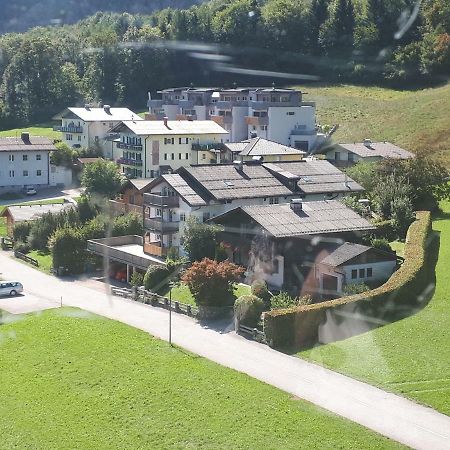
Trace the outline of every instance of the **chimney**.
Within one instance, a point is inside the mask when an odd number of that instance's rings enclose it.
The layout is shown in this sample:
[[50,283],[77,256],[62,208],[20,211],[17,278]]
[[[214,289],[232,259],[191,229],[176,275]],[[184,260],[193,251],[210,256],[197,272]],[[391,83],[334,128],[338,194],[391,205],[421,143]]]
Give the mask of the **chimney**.
[[111,106],[109,105],[104,105],[103,107],[104,111],[108,114],[111,114],[111,110],[110,112]]
[[243,172],[243,162],[238,160],[234,160],[236,161],[233,161],[233,165],[235,169],[239,172]]
[[293,211],[297,213],[302,211],[303,209],[303,203],[302,199],[296,198],[298,199],[291,199],[290,203],[290,207]]
[[28,132],[22,132],[21,134],[21,138],[23,142],[28,143],[30,142],[30,137]]
[[370,146],[372,145],[372,141],[369,139],[364,139],[363,143],[365,147],[369,148],[373,148]]
[[166,116],[165,115],[163,119],[164,123],[164,125],[166,128],[170,128],[168,126],[168,117]]

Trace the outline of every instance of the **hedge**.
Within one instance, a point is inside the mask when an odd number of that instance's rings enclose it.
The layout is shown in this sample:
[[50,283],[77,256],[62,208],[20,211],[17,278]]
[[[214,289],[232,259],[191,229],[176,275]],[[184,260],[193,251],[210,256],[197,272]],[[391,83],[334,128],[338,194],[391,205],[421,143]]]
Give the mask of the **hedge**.
[[348,305],[353,304],[361,312],[385,319],[387,315],[392,314],[392,310],[400,306],[417,304],[420,300],[420,295],[428,287],[430,272],[435,268],[428,257],[429,244],[428,239],[431,232],[431,213],[427,211],[420,211],[415,214],[417,219],[411,224],[407,234],[405,246],[404,261],[400,268],[382,286],[363,293],[340,298],[315,304],[280,310],[273,310],[264,314],[264,326],[267,342],[274,347],[290,347],[303,348],[317,342],[318,338],[319,326],[326,318],[327,312],[333,313],[343,309]]

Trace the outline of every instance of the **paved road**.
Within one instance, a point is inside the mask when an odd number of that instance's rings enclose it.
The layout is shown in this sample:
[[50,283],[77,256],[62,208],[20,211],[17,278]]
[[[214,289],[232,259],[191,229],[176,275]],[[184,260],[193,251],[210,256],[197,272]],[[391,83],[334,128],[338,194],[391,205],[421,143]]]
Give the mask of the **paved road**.
[[58,188],[46,188],[38,191],[36,195],[30,196],[24,196],[20,198],[12,200],[0,200],[0,206],[5,205],[13,204],[17,204],[27,202],[45,200],[50,200],[63,198],[72,199],[81,195],[81,188],[66,188],[62,189]]
[[[240,337],[230,330],[219,331],[201,326],[186,316],[173,314],[173,341],[177,345],[220,364],[237,370],[367,427],[397,441],[414,448],[430,450],[450,449],[450,418],[431,409],[416,404],[408,400],[294,357],[277,352],[268,347]],[[4,278],[24,280],[26,292],[24,296],[16,299],[17,305],[22,304],[26,313],[33,308],[59,306],[61,295],[64,305],[77,307],[130,325],[162,339],[168,339],[168,311],[115,297],[109,297],[98,289],[90,287],[90,283],[74,281],[63,281],[46,275],[16,261],[4,252],[0,252],[0,272]],[[20,307],[15,306],[14,312],[20,311]]]

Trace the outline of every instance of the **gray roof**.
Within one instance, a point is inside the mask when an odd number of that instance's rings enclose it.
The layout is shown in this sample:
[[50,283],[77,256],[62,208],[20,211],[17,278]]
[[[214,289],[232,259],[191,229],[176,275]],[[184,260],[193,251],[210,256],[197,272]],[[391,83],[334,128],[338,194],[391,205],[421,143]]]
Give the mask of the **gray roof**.
[[352,153],[353,153],[363,158],[368,157],[395,158],[393,159],[406,159],[413,158],[414,154],[395,145],[389,142],[368,142],[367,144],[361,143],[345,143],[337,144],[341,147]]
[[215,122],[211,120],[197,120],[193,121],[185,120],[168,120],[166,125],[164,121],[158,120],[137,121],[125,120],[113,129],[117,130],[125,127],[137,135],[205,135],[210,134],[227,135],[229,131],[227,131]]
[[337,267],[342,265],[356,257],[361,255],[369,251],[375,252],[383,256],[387,260],[396,260],[396,256],[394,253],[390,254],[386,252],[364,245],[346,242],[336,247],[331,249],[330,248],[330,252],[326,257],[319,262],[333,267]]
[[196,191],[204,191],[210,198],[218,200],[253,198],[280,196],[292,196],[292,191],[285,186],[261,165],[243,165],[242,170],[239,170],[232,165],[210,165],[185,167],[178,170],[181,176],[188,181],[189,185]]
[[56,150],[55,146],[53,145],[53,141],[46,137],[33,136],[29,136],[29,140],[24,140],[20,137],[0,137],[0,151],[8,152],[17,151],[52,151]]
[[203,206],[207,205],[206,201],[178,174],[167,174],[161,176],[190,206]]
[[246,206],[237,208],[212,220],[220,222],[220,218],[240,210],[242,211],[256,222],[270,234],[276,238],[293,237],[299,237],[303,235],[310,235],[332,233],[362,231],[375,229],[375,227],[365,219],[361,217],[355,212],[338,201],[333,200],[329,201],[323,201],[303,202],[301,211],[294,211],[289,204],[270,205],[258,206]]
[[243,149],[240,154],[243,156],[254,156],[277,155],[298,155],[300,160],[302,156],[306,154],[304,151],[291,147],[286,146],[269,140],[258,137],[245,141],[246,145]]
[[136,178],[134,179],[129,179],[128,182],[134,186],[137,190],[141,191],[147,187],[154,179],[155,178]]
[[239,153],[245,149],[248,144],[248,141],[244,141],[242,142],[224,143],[224,146],[234,153]]
[[268,170],[279,177],[279,179],[287,182],[297,180],[297,185],[305,194],[323,193],[356,192],[364,191],[364,188],[344,173],[329,162],[325,160],[316,160],[306,159],[301,161],[268,163],[263,164]]
[[5,216],[9,213],[12,217],[15,222],[32,221],[37,219],[43,215],[49,212],[54,213],[58,213],[66,209],[74,207],[73,203],[67,202],[60,204],[38,204],[15,206],[10,206],[6,208],[2,215]]

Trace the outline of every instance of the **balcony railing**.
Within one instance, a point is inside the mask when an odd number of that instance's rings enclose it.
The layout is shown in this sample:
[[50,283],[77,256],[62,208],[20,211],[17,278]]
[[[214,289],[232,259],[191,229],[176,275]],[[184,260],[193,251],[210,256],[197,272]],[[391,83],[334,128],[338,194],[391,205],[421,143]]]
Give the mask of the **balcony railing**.
[[169,249],[168,247],[164,247],[160,244],[162,243],[155,242],[151,242],[153,243],[144,243],[144,253],[154,256],[163,257],[167,256],[167,254]]
[[247,116],[245,117],[247,125],[260,126],[264,125],[268,125],[269,121],[269,120],[267,116],[263,117],[253,116]]
[[223,143],[202,144],[198,143],[193,143],[191,147],[192,151],[201,151],[220,150],[224,150],[225,147]]
[[197,120],[197,115],[187,114],[177,114],[176,116],[176,120]]
[[143,212],[143,207],[141,206],[128,203],[125,203],[113,200],[109,200],[109,204],[112,211],[114,215],[120,215],[130,213],[135,213],[142,216]]
[[296,128],[295,128],[291,131],[291,135],[313,135],[317,134],[316,130]]
[[233,117],[231,116],[215,115],[211,115],[210,118],[212,120],[218,124],[221,125],[227,124],[231,124],[233,120]]
[[171,222],[162,220],[158,218],[144,218],[144,226],[146,230],[161,232],[163,233],[168,232],[177,232],[179,229],[179,222]]
[[129,144],[122,142],[118,142],[117,145],[118,148],[122,149],[126,149],[133,150],[142,151],[142,145],[140,144]]
[[79,126],[54,126],[53,129],[53,131],[55,131],[67,133],[83,133],[83,127]]
[[179,196],[165,196],[160,194],[156,194],[144,193],[144,204],[153,206],[162,207],[169,207],[174,208],[179,207]]
[[117,161],[117,163],[122,165],[137,166],[141,166],[143,165],[143,161],[141,160],[137,160],[125,158],[119,158]]

